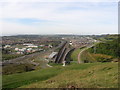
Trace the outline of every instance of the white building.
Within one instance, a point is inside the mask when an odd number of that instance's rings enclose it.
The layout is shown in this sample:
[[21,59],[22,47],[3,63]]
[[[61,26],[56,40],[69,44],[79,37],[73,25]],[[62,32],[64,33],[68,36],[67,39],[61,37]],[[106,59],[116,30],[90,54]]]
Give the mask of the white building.
[[39,47],[35,45],[30,45],[25,47],[37,48]]
[[54,47],[52,45],[48,45],[49,49],[50,48]]
[[15,48],[15,51],[18,51],[19,49],[20,48]]
[[10,45],[5,45],[4,48],[10,48],[12,46]]
[[44,45],[40,45],[40,47],[46,46]]
[[23,52],[16,52],[16,54],[23,54]]
[[22,44],[26,46],[32,45],[34,44],[25,43],[27,44]]
[[33,44],[22,44],[25,45],[27,47],[37,48],[39,47]]

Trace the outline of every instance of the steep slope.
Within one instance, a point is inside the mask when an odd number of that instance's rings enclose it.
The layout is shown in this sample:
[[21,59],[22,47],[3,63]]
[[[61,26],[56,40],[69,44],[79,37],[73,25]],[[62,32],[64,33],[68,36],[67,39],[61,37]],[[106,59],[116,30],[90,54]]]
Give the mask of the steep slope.
[[[96,62],[96,65],[90,64],[94,66],[92,66],[88,68],[84,69],[80,69],[81,67],[81,65],[79,65],[79,68],[75,69],[68,69],[65,71],[61,73],[56,76],[49,79],[41,82],[37,82],[26,86],[21,87],[24,88],[118,88],[118,63],[101,63],[97,64]],[[83,65],[87,65],[89,64],[85,64]]]

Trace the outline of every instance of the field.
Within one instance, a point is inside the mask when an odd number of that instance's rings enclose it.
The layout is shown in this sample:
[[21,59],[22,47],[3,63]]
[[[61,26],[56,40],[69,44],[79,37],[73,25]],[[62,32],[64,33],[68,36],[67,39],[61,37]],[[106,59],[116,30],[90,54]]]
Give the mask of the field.
[[13,59],[19,57],[24,55],[18,54],[2,54],[2,60],[6,60]]
[[23,73],[19,74],[7,75],[3,75],[3,88],[15,88],[19,87],[24,88],[53,88],[60,87],[58,88],[65,87],[77,87],[81,88],[85,87],[92,88],[99,88],[97,87],[104,88],[117,88],[118,86],[118,63],[94,63],[78,64],[74,64],[74,63],[65,67],[60,66],[56,66],[49,68],[39,70],[28,72]]

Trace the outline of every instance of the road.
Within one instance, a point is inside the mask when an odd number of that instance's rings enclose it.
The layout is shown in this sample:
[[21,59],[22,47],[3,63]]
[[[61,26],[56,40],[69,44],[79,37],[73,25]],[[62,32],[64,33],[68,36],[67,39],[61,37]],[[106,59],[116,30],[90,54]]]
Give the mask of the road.
[[39,53],[35,53],[33,54],[27,55],[13,59],[9,60],[6,60],[2,62],[2,65],[15,64],[19,64],[28,63],[36,65],[38,65],[38,63],[33,62],[30,60],[28,59],[39,56],[41,54]]

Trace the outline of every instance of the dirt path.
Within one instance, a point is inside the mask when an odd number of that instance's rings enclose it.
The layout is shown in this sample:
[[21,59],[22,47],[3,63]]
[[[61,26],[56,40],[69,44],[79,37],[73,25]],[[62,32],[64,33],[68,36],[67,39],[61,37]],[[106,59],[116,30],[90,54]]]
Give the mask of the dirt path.
[[79,52],[78,57],[78,62],[79,64],[83,62],[80,60],[81,53],[85,50],[83,49]]

